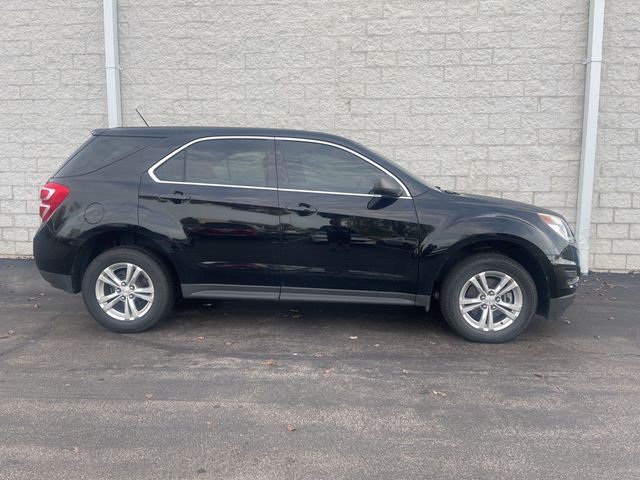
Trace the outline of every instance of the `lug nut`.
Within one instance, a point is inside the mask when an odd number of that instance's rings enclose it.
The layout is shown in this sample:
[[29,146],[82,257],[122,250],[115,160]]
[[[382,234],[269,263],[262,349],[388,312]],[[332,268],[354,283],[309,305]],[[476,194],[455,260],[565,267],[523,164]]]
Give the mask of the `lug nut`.
[[494,310],[496,309],[496,306],[491,306],[491,309]]
[[125,286],[126,284],[126,282],[121,282],[121,286]]
[[131,293],[129,296],[130,299],[133,299],[134,297],[133,293],[132,295]]
[[487,292],[490,294],[488,295],[492,295],[495,293],[492,291]]
[[135,289],[135,286],[134,285],[130,285],[130,289],[133,290]]
[[116,293],[120,293],[121,291],[121,289],[117,288],[116,291]]
[[125,300],[127,298],[125,296],[121,296],[121,300]]
[[487,307],[487,305],[483,304],[482,307],[484,309],[488,308]]
[[481,300],[485,300],[486,296],[485,295],[481,295],[480,298]]

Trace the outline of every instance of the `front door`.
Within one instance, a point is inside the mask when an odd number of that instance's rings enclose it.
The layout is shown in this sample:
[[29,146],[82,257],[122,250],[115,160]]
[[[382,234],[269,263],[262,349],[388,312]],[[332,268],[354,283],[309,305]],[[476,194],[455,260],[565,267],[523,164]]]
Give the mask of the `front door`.
[[339,146],[315,141],[290,139],[277,141],[279,199],[282,210],[282,231],[283,239],[281,300],[309,300],[358,301],[376,303],[413,303],[415,299],[418,270],[416,251],[418,243],[417,216],[412,198],[405,193],[400,196],[386,196],[371,193],[375,184],[383,180],[401,188],[397,181],[381,169],[354,152]]
[[278,299],[280,287],[280,249],[278,196],[276,186],[274,143],[272,138],[214,138],[191,142],[143,177],[140,192],[140,228],[148,232],[171,232],[171,238],[160,238],[160,242],[171,243],[171,254],[177,266],[184,295],[197,297],[254,298]]

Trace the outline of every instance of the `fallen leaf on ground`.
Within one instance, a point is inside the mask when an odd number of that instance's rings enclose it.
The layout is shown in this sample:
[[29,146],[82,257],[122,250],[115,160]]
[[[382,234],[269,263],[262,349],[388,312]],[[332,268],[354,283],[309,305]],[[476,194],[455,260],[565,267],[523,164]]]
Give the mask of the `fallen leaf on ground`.
[[358,336],[350,336],[350,339],[353,340],[357,340],[358,338]]
[[535,376],[539,378],[544,378],[544,375],[539,373],[534,373],[534,377]]
[[445,392],[441,392],[436,390],[432,390],[432,393],[437,396],[447,397],[447,394]]
[[296,430],[296,427],[294,425],[290,424],[287,425],[287,430],[288,432],[292,432]]
[[206,338],[203,336],[196,336],[196,339],[200,341],[204,340]]
[[148,400],[149,399],[153,398],[153,394],[149,393],[148,393],[144,395],[144,398]]
[[272,359],[270,359],[266,361],[266,364],[270,366],[273,366],[277,363]]
[[80,448],[76,446],[75,445],[72,449],[74,453],[79,453],[80,449]]

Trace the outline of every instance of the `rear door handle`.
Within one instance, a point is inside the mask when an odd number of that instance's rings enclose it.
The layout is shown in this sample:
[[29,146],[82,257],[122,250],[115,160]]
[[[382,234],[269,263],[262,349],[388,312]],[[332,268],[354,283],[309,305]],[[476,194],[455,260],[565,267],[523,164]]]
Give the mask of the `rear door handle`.
[[286,206],[285,209],[287,211],[296,213],[301,216],[308,216],[317,213],[317,208],[313,207],[313,206],[306,203],[300,203],[295,206]]
[[165,202],[169,201],[176,204],[189,202],[191,199],[191,197],[182,192],[176,191],[170,193],[164,193],[159,195],[158,197],[161,202]]

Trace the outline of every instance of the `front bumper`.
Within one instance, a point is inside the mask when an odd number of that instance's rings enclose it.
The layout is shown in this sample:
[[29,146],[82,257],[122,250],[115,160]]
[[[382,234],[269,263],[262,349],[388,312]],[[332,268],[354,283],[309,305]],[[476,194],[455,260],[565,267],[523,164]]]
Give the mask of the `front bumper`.
[[574,301],[576,297],[576,292],[572,293],[572,294],[556,298],[549,298],[549,306],[547,316],[548,319],[554,320],[559,318],[562,314]]
[[579,284],[580,274],[579,253],[574,243],[566,244],[559,254],[547,256],[548,264],[550,268],[547,271],[547,278],[548,296],[541,300],[538,312],[545,317],[551,319],[557,319],[574,301]]

